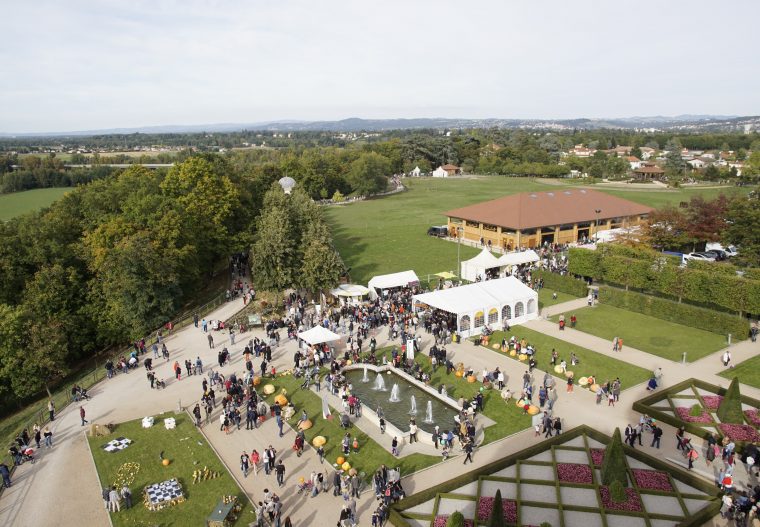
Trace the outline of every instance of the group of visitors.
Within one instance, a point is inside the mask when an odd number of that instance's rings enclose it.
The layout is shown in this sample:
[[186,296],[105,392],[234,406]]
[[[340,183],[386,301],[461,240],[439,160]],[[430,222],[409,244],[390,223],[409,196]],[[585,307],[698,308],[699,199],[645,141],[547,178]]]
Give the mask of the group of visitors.
[[130,509],[132,506],[132,494],[129,485],[125,484],[118,490],[116,486],[106,487],[102,489],[102,497],[106,509],[110,512],[119,512],[121,509],[121,500],[124,500],[125,509]]

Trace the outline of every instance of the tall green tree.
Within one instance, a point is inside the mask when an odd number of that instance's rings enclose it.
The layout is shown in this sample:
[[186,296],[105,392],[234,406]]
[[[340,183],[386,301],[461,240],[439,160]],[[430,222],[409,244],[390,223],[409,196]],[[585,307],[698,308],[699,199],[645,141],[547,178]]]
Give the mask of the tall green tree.
[[335,287],[345,271],[345,265],[334,247],[328,227],[322,222],[312,224],[305,232],[303,239],[305,246],[300,272],[299,282],[302,287],[314,293],[326,289]]
[[299,239],[298,232],[294,227],[293,222],[285,209],[280,207],[271,207],[263,212],[257,224],[257,237],[251,252],[252,263],[251,268],[254,284],[257,288],[267,290],[282,290],[294,286],[297,282],[297,276],[296,271],[299,267]]
[[361,155],[357,160],[352,163],[348,178],[356,194],[361,195],[370,195],[382,192],[386,189],[388,182],[388,177],[391,173],[391,163],[385,156],[372,152],[368,152]]
[[504,515],[503,504],[502,497],[500,489],[497,489],[492,510],[488,522],[488,527],[503,527],[506,525]]
[[724,238],[728,243],[738,246],[740,251],[738,256],[733,260],[755,267],[760,267],[760,228],[760,199],[757,194],[733,200],[726,211],[726,227],[724,231]]

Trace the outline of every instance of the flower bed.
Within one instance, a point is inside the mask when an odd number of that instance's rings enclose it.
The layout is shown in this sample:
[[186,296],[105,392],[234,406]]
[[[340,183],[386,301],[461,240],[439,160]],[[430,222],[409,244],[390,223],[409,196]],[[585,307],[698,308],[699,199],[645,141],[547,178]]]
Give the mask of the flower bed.
[[704,407],[708,410],[713,411],[717,410],[723,400],[723,396],[717,395],[703,395],[702,399],[704,403]]
[[754,427],[744,424],[735,424],[723,423],[719,425],[719,430],[733,441],[739,441],[756,442],[760,441],[760,435]]
[[590,448],[590,452],[593,464],[596,466],[601,466],[604,458],[604,454],[605,450],[601,448]]
[[624,488],[628,500],[621,502],[614,502],[611,497],[608,486],[600,486],[599,489],[603,505],[606,509],[638,512],[642,511],[642,506],[640,498],[634,488]]
[[[435,517],[433,524],[433,527],[445,527],[449,517],[448,515],[440,515]],[[474,527],[474,521],[469,519],[464,519],[464,527]]]
[[744,415],[751,424],[756,427],[760,427],[760,415],[758,415],[758,410],[754,409],[744,410]]
[[592,484],[593,480],[591,468],[589,465],[573,463],[557,463],[557,476],[559,481],[569,483]]
[[[494,497],[480,497],[478,501],[477,512],[477,519],[481,522],[487,522],[489,519],[494,505],[495,499]],[[502,499],[504,518],[507,523],[516,523],[517,519],[517,505],[515,501],[507,499]]]
[[675,410],[678,418],[685,422],[698,423],[713,423],[713,418],[703,408],[701,415],[697,416],[692,416],[690,413],[690,408],[682,407],[677,407]]
[[639,488],[669,492],[673,492],[673,488],[671,484],[667,473],[660,471],[644,469],[633,469],[632,472],[637,485]]

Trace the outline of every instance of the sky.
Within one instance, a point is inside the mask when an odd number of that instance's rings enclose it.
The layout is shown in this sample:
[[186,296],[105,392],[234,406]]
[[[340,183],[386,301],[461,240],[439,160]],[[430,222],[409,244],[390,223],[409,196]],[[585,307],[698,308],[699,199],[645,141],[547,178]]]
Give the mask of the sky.
[[330,0],[167,0],[0,0],[4,22],[0,47],[0,132],[53,132],[161,125],[247,123],[283,120],[336,120],[350,117],[379,118],[457,117],[462,118],[586,118],[689,114],[760,115],[760,43],[756,23],[760,18],[760,1],[735,0],[726,5],[704,0],[531,0],[373,0],[334,1]]

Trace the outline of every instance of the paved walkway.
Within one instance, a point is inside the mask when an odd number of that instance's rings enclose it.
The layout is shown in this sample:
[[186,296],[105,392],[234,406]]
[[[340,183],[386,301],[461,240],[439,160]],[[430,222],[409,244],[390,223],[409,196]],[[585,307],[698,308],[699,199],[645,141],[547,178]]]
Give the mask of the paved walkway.
[[[12,488],[3,494],[0,503],[0,525],[33,526],[54,524],[60,527],[88,525],[107,526],[108,520],[100,496],[100,488],[78,417],[78,407],[72,406],[62,412],[53,424],[55,447],[49,451],[41,450],[37,464],[19,466]],[[105,381],[92,390],[94,397],[85,404],[88,420],[99,423],[119,422],[170,411],[195,402],[201,391],[200,376],[174,381],[170,370],[172,362],[200,356],[206,365],[216,365],[217,349],[209,350],[205,334],[190,325],[166,340],[171,356],[169,362],[157,361],[157,376],[168,380],[166,391],[150,390],[142,370]],[[281,454],[287,467],[286,484],[281,493],[285,514],[290,514],[295,525],[330,525],[337,520],[341,500],[328,493],[312,499],[295,494],[294,486],[299,476],[326,469],[310,449],[299,459],[292,450],[293,431],[287,430],[284,438],[278,438],[275,422],[269,419],[256,431],[239,430],[227,436],[219,431],[218,420],[201,429],[251,498],[258,501],[264,488],[276,488],[275,476],[253,475],[243,478],[238,466],[239,453],[257,448],[260,452],[271,443]],[[669,385],[689,377],[697,377],[725,386],[729,381],[715,375],[721,368],[720,351],[685,366],[628,347],[621,353],[613,354],[607,341],[570,329],[560,333],[554,325],[539,319],[528,324],[532,328],[607,355],[648,367],[656,365],[663,367],[665,383]],[[631,402],[647,394],[643,384],[625,389],[616,407],[596,406],[594,394],[579,388],[571,395],[561,390],[553,412],[563,418],[565,430],[586,423],[605,433],[638,421],[638,415],[631,410]],[[409,494],[450,479],[465,470],[480,466],[535,443],[532,430],[527,430],[476,450],[474,466],[461,466],[461,455],[431,467],[402,481]],[[466,343],[447,345],[453,361],[470,365],[477,371],[498,366],[508,375],[507,385],[515,391],[520,388],[525,365],[491,350]],[[235,346],[230,346],[225,333],[214,333],[217,348],[227,345],[232,353],[233,362],[220,370],[226,374],[243,371],[242,349],[248,340],[262,333],[258,330],[241,336]],[[273,364],[279,369],[290,368],[296,344],[289,340],[275,350]],[[659,456],[676,458],[673,429],[665,427],[662,450],[657,452],[645,445],[643,449]],[[359,501],[360,525],[367,525],[376,501],[370,490]],[[226,319],[243,307],[241,299],[222,305],[210,318]],[[731,347],[735,363],[750,356],[756,348],[746,341]],[[575,301],[551,307],[551,313],[576,308]],[[423,350],[433,343],[429,334],[421,333]],[[376,334],[379,347],[386,344],[387,330]],[[758,397],[760,390],[743,387],[744,393]],[[536,369],[533,377],[539,382],[544,373]]]

